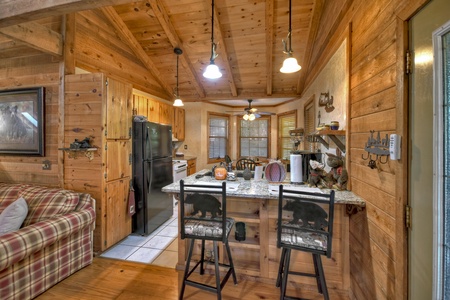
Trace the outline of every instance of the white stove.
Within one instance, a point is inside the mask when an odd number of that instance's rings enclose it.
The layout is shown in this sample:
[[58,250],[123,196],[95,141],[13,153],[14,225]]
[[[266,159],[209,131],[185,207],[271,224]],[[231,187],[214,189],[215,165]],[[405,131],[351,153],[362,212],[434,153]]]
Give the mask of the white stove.
[[186,177],[187,177],[187,160],[183,160],[173,159],[173,181],[175,182]]

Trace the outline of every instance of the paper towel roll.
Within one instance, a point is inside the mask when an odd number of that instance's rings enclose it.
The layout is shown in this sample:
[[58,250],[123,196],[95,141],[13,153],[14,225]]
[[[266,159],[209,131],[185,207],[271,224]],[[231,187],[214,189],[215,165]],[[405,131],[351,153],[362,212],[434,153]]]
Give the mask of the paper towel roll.
[[256,179],[260,179],[262,178],[263,170],[263,166],[255,166],[254,177],[255,181]]
[[291,154],[290,157],[290,181],[293,183],[301,183],[303,182],[302,169],[302,155],[298,154]]

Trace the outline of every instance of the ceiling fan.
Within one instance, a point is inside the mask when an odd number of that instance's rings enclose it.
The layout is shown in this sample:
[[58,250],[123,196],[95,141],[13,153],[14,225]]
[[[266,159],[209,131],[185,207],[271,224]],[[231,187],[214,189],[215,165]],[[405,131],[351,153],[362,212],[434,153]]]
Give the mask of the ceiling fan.
[[244,111],[241,112],[229,111],[234,113],[234,115],[242,115],[244,120],[248,120],[252,121],[253,120],[256,118],[260,118],[262,114],[263,115],[274,115],[274,113],[268,112],[262,112],[257,110],[259,109],[252,107],[252,105],[251,104],[253,100],[252,99],[248,99],[248,107],[244,108]]

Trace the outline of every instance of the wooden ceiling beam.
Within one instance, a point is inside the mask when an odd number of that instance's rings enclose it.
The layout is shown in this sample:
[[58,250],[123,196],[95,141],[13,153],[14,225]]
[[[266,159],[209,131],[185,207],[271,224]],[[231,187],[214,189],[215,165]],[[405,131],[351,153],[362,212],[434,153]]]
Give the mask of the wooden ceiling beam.
[[109,19],[119,35],[128,45],[138,58],[144,65],[153,76],[154,78],[168,94],[168,95],[173,96],[173,90],[171,86],[161,79],[162,77],[157,67],[149,57],[123,21],[117,13],[113,7],[104,7],[100,9]]
[[61,34],[50,29],[40,24],[33,22],[28,22],[26,23],[0,28],[0,33],[8,37],[21,42],[32,48],[57,56],[62,56],[63,52],[63,39]]
[[274,18],[274,0],[266,0],[265,14],[266,32],[266,90],[268,96],[272,95],[273,73],[273,61],[272,57],[274,36],[273,34]]
[[[214,25],[215,33],[214,31],[215,41],[219,46],[217,47],[218,51],[223,56],[223,60],[225,64],[223,67],[225,68],[227,74],[227,78],[230,88],[231,94],[235,97],[238,95],[236,86],[230,63],[230,59],[228,53],[225,41],[223,37],[221,26],[219,19],[219,14],[218,16],[216,6],[213,13],[210,4],[208,10],[210,13],[210,19],[214,13]],[[205,1],[205,5],[210,1]]]
[[174,48],[178,47],[183,50],[183,55],[179,56],[181,62],[184,68],[189,71],[187,72],[189,80],[193,85],[198,94],[201,98],[205,98],[205,91],[201,85],[197,73],[189,59],[190,56],[188,51],[188,47],[185,48],[181,40],[176,32],[174,27],[164,7],[159,0],[153,0],[149,1],[152,8],[154,14],[157,18],[165,33],[173,47]]
[[230,93],[226,94],[225,93],[213,94],[207,94],[205,99],[199,99],[194,95],[183,95],[183,102],[196,102],[200,101],[219,100],[227,100],[225,99],[234,100],[260,99],[281,98],[294,98],[298,100],[299,96],[296,92],[288,93],[274,93],[270,96],[267,96],[266,92],[252,92],[246,91],[246,92],[238,90],[236,97]]
[[2,0],[0,14],[0,28],[6,27],[57,15],[61,15],[84,10],[89,10],[104,6],[111,6],[129,3],[131,0],[98,0],[94,1],[90,0],[63,0],[41,1],[19,0]]

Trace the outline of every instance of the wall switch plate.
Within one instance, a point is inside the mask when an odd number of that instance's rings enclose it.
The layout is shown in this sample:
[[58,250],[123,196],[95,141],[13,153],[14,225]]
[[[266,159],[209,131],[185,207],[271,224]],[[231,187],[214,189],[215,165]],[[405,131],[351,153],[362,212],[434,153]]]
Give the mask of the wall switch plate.
[[186,145],[184,145],[184,149],[187,150],[188,148],[188,146]]

